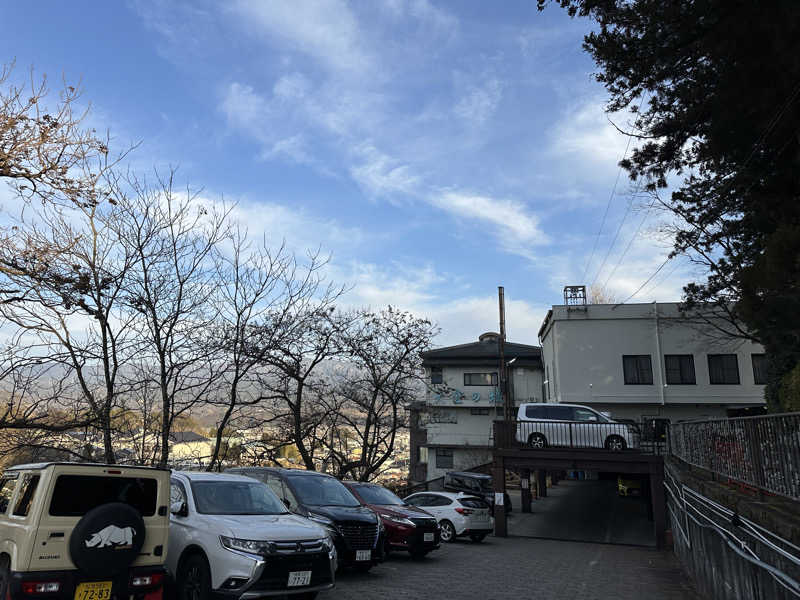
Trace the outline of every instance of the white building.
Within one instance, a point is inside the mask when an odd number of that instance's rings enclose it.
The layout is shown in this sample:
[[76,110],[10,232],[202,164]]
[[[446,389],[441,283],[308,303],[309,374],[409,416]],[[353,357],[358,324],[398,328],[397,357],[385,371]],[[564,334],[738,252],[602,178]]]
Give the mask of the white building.
[[[411,479],[418,482],[443,476],[446,471],[467,469],[490,462],[494,419],[504,416],[498,384],[499,360],[498,333],[484,333],[477,342],[442,348],[422,353],[423,365],[428,386],[424,401],[412,410],[411,447]],[[540,347],[506,342],[505,356],[509,377],[509,395],[515,405],[525,402],[541,402],[543,378]]]
[[[681,314],[678,303],[579,305],[557,305],[549,311],[539,332],[545,373],[544,392],[546,401],[583,404],[611,413],[612,417],[638,420],[643,417],[660,417],[674,421],[686,419],[723,417],[738,409],[763,406],[766,373],[763,347],[748,341],[722,336],[719,329],[702,318],[691,318]],[[724,321],[711,321],[723,327]]]

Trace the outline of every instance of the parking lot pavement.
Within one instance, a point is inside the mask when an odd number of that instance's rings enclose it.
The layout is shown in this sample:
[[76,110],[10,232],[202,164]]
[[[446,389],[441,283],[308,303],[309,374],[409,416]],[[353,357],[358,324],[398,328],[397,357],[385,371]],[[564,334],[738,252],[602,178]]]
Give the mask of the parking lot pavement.
[[566,540],[655,546],[655,537],[652,522],[647,519],[647,503],[643,498],[619,497],[617,491],[617,482],[612,480],[588,481],[565,480],[548,490],[548,496],[534,501],[531,513],[521,513],[521,500],[519,492],[509,491],[514,509],[508,519],[508,531],[510,535],[540,537]]
[[336,589],[319,595],[319,600],[390,600],[420,599],[497,600],[560,599],[577,600],[645,597],[649,600],[684,599],[694,600],[698,598],[672,553],[639,547],[534,539],[489,537],[481,545],[461,540],[443,547],[418,562],[403,554],[395,554],[368,574],[346,573],[338,575]]

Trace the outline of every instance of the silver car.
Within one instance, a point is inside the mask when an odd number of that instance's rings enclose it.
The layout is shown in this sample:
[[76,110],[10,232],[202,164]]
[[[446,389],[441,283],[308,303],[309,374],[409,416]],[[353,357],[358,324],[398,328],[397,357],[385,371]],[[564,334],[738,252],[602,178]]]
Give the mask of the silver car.
[[618,423],[589,407],[580,405],[547,403],[529,403],[518,406],[516,441],[535,449],[546,448],[550,446],[576,448],[604,448],[611,451],[620,451],[637,446],[634,434],[626,424]]

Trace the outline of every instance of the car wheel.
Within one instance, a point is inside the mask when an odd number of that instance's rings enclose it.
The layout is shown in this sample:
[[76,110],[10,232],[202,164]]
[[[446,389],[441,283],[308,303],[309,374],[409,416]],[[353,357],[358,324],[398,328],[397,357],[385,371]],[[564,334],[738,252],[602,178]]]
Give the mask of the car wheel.
[[528,447],[535,449],[540,449],[547,448],[548,444],[545,436],[539,433],[534,433],[529,436],[528,441]]
[[209,567],[205,558],[200,555],[194,555],[186,559],[179,571],[178,576],[178,600],[209,600],[211,596],[211,579]]
[[469,536],[473,543],[480,543],[485,539],[486,535],[487,534],[475,534]]
[[9,584],[10,574],[10,559],[6,556],[0,557],[0,599],[5,600],[7,593],[7,588]]
[[617,435],[611,435],[606,439],[605,446],[606,449],[612,451],[621,451],[626,449],[626,444],[625,440],[621,437]]
[[441,541],[448,543],[455,541],[456,535],[455,528],[451,522],[446,520],[442,520],[440,524],[441,528]]

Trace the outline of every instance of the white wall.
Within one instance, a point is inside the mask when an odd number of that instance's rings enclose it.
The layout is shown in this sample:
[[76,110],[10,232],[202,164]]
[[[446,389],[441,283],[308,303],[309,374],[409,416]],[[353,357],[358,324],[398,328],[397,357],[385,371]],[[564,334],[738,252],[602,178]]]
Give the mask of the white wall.
[[[648,404],[656,408],[663,405],[684,406],[687,414],[697,412],[695,405],[757,405],[763,403],[763,385],[754,384],[751,355],[764,352],[761,346],[742,340],[720,339],[710,327],[688,322],[680,317],[677,304],[658,304],[659,318],[656,322],[654,304],[622,305],[588,305],[585,310],[568,310],[563,306],[554,306],[551,315],[542,332],[543,363],[550,369],[552,401],[572,403],[614,405],[621,409],[620,405]],[[707,354],[737,353],[740,379],[740,385],[713,385],[709,384]],[[665,385],[664,354],[693,354],[696,385]],[[650,354],[653,370],[653,385],[624,385],[622,355]]]

